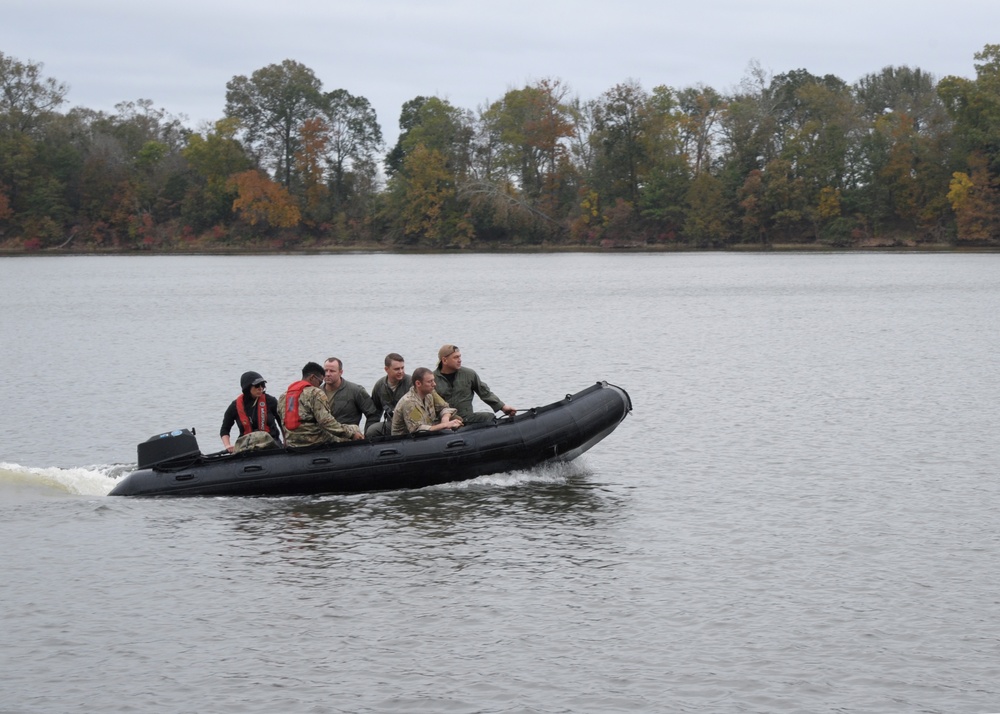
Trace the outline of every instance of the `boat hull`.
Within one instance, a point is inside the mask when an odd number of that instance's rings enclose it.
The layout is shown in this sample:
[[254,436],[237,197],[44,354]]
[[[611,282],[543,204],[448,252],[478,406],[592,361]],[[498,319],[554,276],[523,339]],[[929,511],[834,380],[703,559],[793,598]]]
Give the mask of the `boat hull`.
[[298,449],[291,448],[230,454],[200,455],[182,464],[137,469],[118,482],[109,494],[115,496],[280,496],[362,492],[419,488],[497,473],[531,468],[547,462],[572,460],[609,435],[633,408],[628,394],[622,388],[601,382],[552,404],[525,411],[512,418],[499,418],[492,423],[472,425],[454,430]]

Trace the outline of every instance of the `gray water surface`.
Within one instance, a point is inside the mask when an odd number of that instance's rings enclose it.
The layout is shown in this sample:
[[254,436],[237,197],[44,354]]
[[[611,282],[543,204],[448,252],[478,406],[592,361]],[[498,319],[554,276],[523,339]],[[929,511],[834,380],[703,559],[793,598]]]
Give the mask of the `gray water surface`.
[[[8,401],[0,457],[0,712],[969,712],[1000,712],[1000,518],[994,412],[1000,396],[995,330],[1000,309],[1000,255],[755,255],[674,255],[146,257],[0,259],[0,352]],[[342,357],[346,377],[371,388],[387,351],[404,353],[409,369],[431,365],[444,342],[451,342],[501,397],[519,408],[548,403],[601,379],[628,389],[636,410],[609,438],[573,464],[416,491],[315,498],[136,500],[103,496],[135,460],[135,443],[167,429],[194,426],[204,451],[219,449],[218,425],[245,369],[262,372],[277,395],[306,361]]]

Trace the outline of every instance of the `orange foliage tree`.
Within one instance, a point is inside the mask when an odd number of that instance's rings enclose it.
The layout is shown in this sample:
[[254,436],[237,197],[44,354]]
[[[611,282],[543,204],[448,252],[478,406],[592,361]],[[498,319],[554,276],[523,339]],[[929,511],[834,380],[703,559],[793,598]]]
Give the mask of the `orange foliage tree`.
[[268,178],[258,170],[250,170],[232,175],[231,182],[237,193],[237,197],[233,203],[233,211],[245,220],[251,225],[262,223],[274,228],[292,228],[298,225],[301,219],[300,211],[293,198],[286,189]]
[[329,127],[323,119],[315,117],[304,121],[299,130],[299,147],[295,154],[295,165],[303,186],[305,214],[313,221],[322,220],[322,210],[326,203],[329,192],[324,181],[323,158],[330,140]]

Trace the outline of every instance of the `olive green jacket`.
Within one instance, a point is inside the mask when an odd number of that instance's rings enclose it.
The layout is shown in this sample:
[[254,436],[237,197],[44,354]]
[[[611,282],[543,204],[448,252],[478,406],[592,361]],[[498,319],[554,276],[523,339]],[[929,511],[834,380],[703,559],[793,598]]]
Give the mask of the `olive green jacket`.
[[384,376],[377,381],[373,387],[371,394],[372,400],[375,406],[380,412],[391,416],[398,401],[408,392],[412,385],[412,379],[410,375],[404,374],[404,376],[394,389],[389,386],[387,376]]
[[436,392],[441,395],[448,404],[457,410],[457,415],[467,421],[473,413],[473,394],[478,395],[481,400],[495,412],[500,411],[505,403],[491,391],[486,383],[482,382],[475,371],[466,367],[460,367],[457,372],[450,375],[443,375],[440,368],[434,371],[436,383]]
[[366,419],[366,426],[381,420],[382,413],[373,402],[371,397],[365,388],[355,383],[342,379],[340,388],[331,393],[324,384],[322,391],[326,396],[331,413],[342,424],[360,425],[362,414]]

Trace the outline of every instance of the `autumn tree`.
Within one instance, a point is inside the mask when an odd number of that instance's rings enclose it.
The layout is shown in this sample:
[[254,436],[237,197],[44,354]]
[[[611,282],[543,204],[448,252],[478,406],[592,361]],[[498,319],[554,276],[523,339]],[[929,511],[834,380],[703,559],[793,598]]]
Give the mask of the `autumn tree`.
[[686,196],[688,207],[683,228],[685,237],[699,248],[721,247],[727,243],[729,238],[730,206],[724,195],[724,185],[719,179],[706,171],[702,171],[693,178]]
[[563,229],[562,219],[573,209],[578,200],[575,169],[570,159],[570,141],[574,135],[573,106],[568,97],[568,90],[560,81],[546,79],[521,89],[508,91],[503,98],[482,111],[480,117],[488,133],[496,139],[495,163],[491,172],[491,182],[507,191],[512,187],[520,194],[522,204],[540,219],[536,226],[538,233],[536,240],[546,237],[556,237]]
[[439,151],[419,144],[409,151],[400,170],[391,180],[391,188],[398,197],[393,208],[394,224],[404,242],[429,247],[441,247],[466,244],[472,239],[472,227],[464,218],[464,211],[457,202],[454,176],[447,166],[447,158]]
[[948,198],[956,216],[958,240],[965,242],[984,244],[1000,244],[1000,183],[989,171],[988,160],[984,155],[975,154],[969,158],[969,172],[955,172],[949,186]]
[[298,225],[301,215],[295,200],[285,188],[270,179],[258,170],[249,170],[234,175],[230,179],[237,195],[232,210],[251,226],[258,226],[276,228],[292,228]]
[[329,190],[325,182],[325,173],[323,159],[330,141],[329,125],[318,116],[305,120],[300,128],[299,147],[295,155],[295,167],[302,187],[303,211],[307,224],[314,225],[319,221],[327,219],[329,213],[328,198]]
[[128,244],[150,247],[161,237],[156,230],[158,225],[181,215],[189,176],[188,166],[182,154],[188,133],[181,119],[155,107],[149,99],[116,104],[116,113],[91,112],[75,113],[73,117],[81,134],[82,162],[80,188],[81,221],[89,238],[100,243],[109,238],[117,245]]

